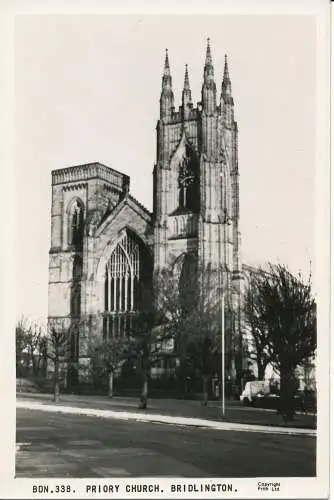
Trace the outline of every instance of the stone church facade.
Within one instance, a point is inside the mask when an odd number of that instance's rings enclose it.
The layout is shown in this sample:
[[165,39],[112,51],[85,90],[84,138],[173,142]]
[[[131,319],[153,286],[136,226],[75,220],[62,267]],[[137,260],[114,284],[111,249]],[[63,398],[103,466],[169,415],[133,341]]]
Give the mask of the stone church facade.
[[[175,269],[189,280],[197,269],[218,269],[226,300],[234,312],[233,330],[229,342],[234,351],[233,364],[227,370],[242,369],[240,314],[240,286],[241,280],[239,210],[238,130],[234,115],[234,103],[228,65],[226,56],[220,93],[216,87],[210,44],[208,40],[204,68],[201,103],[193,104],[187,66],[185,72],[181,107],[175,108],[171,74],[168,55],[166,50],[160,101],[160,115],[157,125],[157,154],[153,172],[153,209],[152,213],[130,194],[130,177],[99,163],[93,163],[55,170],[52,174],[51,242],[49,256],[49,322],[72,325],[72,354],[74,359],[85,358],[90,335],[94,331],[106,336],[124,337],[136,315],[143,307],[144,290],[153,289],[153,299],[160,293],[153,286],[153,276],[164,268]],[[85,328],[80,327],[81,318],[85,318]],[[198,279],[199,294],[201,287],[201,275]]]

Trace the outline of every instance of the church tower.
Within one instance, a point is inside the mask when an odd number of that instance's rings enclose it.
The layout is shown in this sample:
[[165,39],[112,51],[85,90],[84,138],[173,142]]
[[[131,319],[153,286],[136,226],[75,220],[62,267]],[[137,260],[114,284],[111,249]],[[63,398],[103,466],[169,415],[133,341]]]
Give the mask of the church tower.
[[208,269],[215,271],[219,278],[219,288],[224,295],[226,306],[229,310],[230,332],[225,342],[233,356],[229,358],[230,372],[241,369],[240,294],[240,264],[238,142],[238,130],[234,115],[234,102],[228,64],[226,55],[220,95],[218,100],[210,42],[208,38],[204,65],[201,102],[193,105],[188,68],[186,65],[181,107],[175,109],[169,55],[166,49],[160,101],[160,117],[157,124],[157,155],[153,176],[154,270],[157,274],[162,269],[174,269],[189,280],[197,270],[198,280],[198,293],[202,292]]

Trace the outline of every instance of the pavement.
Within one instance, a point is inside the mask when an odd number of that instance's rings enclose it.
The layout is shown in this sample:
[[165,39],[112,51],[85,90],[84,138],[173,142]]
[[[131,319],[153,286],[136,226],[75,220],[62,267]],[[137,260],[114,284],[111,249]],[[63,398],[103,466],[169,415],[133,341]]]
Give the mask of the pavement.
[[316,431],[313,427],[315,422],[311,415],[298,415],[292,426],[283,425],[281,417],[272,412],[256,408],[246,408],[236,401],[227,404],[224,418],[218,402],[210,402],[207,407],[202,406],[200,402],[194,401],[159,399],[149,401],[149,408],[145,410],[138,410],[138,400],[134,398],[123,398],[119,397],[113,398],[90,396],[68,395],[62,395],[60,403],[56,404],[52,401],[52,394],[27,394],[19,393],[17,397],[17,407],[26,409],[67,414],[92,416],[107,419],[130,420],[140,422],[160,423],[172,425],[197,427],[220,430],[237,431],[291,435],[316,436]]
[[16,478],[81,477],[89,478],[144,477],[198,477],[202,478],[223,477],[231,478],[240,477],[314,477],[316,473],[316,439],[302,435],[265,434],[254,432],[242,432],[218,430],[214,432],[207,428],[159,424],[154,425],[150,422],[90,417],[82,415],[22,409],[17,409],[17,432]]

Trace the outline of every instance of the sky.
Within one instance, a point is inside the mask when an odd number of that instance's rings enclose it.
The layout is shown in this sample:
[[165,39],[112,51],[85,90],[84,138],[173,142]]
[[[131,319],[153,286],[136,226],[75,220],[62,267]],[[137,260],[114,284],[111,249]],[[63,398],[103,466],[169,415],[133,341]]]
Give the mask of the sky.
[[156,132],[165,48],[168,48],[176,106],[180,105],[185,63],[188,65],[193,102],[200,101],[207,36],[210,37],[217,89],[221,85],[225,52],[228,56],[239,136],[240,205],[240,221],[243,263],[255,265],[269,262],[286,264],[294,274],[300,271],[306,276],[315,257],[315,190],[314,186],[316,133],[316,24],[312,16],[164,16],[22,15],[15,18],[15,196],[14,204],[16,239],[16,316],[47,317],[48,271],[48,254],[50,242],[51,170],[97,161],[131,176],[130,191],[147,208],[152,210],[152,172],[156,154]]

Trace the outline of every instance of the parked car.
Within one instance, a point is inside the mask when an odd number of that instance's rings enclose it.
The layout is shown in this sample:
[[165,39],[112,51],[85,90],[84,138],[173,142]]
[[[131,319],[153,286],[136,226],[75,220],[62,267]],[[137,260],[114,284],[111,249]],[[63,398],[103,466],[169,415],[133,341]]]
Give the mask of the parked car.
[[[294,395],[293,401],[294,411],[298,412],[309,413],[316,413],[317,409],[316,398],[315,392],[313,391],[303,392],[305,391],[297,391]],[[264,393],[261,391],[251,396],[253,398],[250,400],[244,400],[244,404],[248,404],[254,407],[266,409],[271,409],[278,410],[280,405],[279,406],[280,397],[279,393],[268,392]]]
[[279,406],[279,402],[280,396],[278,395],[280,394],[268,392],[270,393],[264,394],[259,393],[255,398],[253,402],[253,406],[256,407],[266,409],[273,409],[277,410]]

